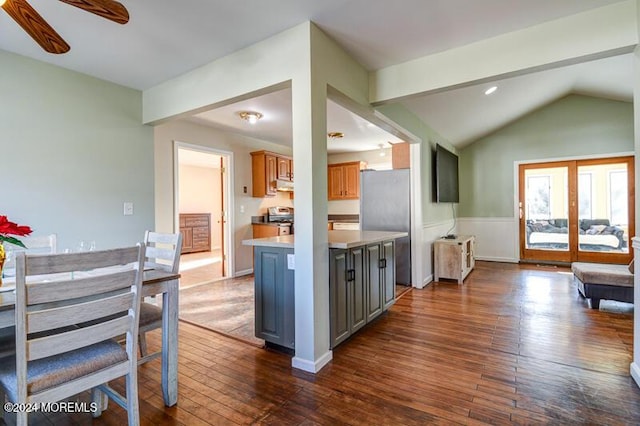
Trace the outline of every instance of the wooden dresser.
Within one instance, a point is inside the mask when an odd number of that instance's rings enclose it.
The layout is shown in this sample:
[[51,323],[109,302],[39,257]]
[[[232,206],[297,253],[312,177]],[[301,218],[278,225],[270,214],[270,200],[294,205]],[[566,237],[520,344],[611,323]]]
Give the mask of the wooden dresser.
[[179,221],[180,231],[183,236],[182,254],[189,253],[207,251],[211,251],[211,228],[210,213],[189,213],[189,214],[179,214]]

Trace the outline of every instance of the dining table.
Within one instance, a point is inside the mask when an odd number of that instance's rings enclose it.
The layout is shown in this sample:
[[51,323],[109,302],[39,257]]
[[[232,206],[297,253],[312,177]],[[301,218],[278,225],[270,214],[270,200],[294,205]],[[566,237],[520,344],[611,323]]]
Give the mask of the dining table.
[[[172,406],[177,403],[178,395],[178,322],[179,300],[179,282],[180,274],[160,269],[145,269],[143,273],[142,298],[162,295],[162,326],[161,385],[165,406]],[[0,288],[0,329],[15,326],[15,277],[3,277],[3,284]]]

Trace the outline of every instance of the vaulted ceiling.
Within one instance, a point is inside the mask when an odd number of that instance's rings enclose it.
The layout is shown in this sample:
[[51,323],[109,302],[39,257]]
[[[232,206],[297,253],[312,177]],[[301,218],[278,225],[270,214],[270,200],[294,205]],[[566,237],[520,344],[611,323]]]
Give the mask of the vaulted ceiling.
[[[224,0],[120,0],[129,9],[130,21],[123,27],[63,3],[49,0],[28,0],[70,45],[72,50],[62,55],[46,54],[6,13],[0,12],[0,49],[16,53],[133,88],[143,90],[308,20],[313,21],[368,70],[374,70],[590,9],[615,3],[621,0],[325,0],[232,1]],[[461,147],[521,116],[571,92],[631,101],[631,58],[620,56],[495,82],[499,89],[491,96],[484,95],[487,84],[403,100],[403,104],[455,145]],[[344,132],[357,131],[363,124],[336,105],[329,105],[329,126],[345,126]],[[253,136],[284,144],[291,120],[284,115],[281,123]],[[239,132],[221,112],[195,118],[203,123]],[[264,108],[287,108],[286,92],[261,101]],[[377,134],[374,141],[382,141],[391,135]],[[363,133],[358,138],[367,139]]]

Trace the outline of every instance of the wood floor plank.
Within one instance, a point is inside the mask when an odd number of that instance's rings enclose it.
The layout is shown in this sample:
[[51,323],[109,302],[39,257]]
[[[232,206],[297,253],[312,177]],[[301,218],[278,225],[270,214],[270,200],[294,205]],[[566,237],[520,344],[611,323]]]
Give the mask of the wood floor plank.
[[[238,424],[283,425],[378,425],[595,424],[625,425],[640,424],[640,390],[628,373],[633,351],[633,312],[592,310],[578,294],[568,268],[479,262],[462,286],[454,282],[433,283],[422,290],[410,290],[390,310],[333,351],[333,360],[316,375],[291,368],[291,356],[249,345],[182,321],[179,326],[179,394],[177,407],[165,408],[160,391],[160,360],[155,360],[138,368],[141,425],[231,425]],[[89,414],[41,413],[29,420],[36,425],[118,425],[126,423],[126,412],[112,402],[99,419],[92,419]],[[160,333],[152,332],[146,338],[151,351],[160,347]],[[15,416],[6,415],[6,424],[15,425]],[[89,400],[87,392],[70,400]],[[123,389],[123,380],[112,383],[117,390]]]

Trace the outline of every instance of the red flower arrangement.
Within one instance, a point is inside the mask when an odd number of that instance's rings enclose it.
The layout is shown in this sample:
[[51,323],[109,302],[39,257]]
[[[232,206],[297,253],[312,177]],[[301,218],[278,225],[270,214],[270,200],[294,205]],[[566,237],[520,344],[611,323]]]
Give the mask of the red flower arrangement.
[[24,236],[28,235],[32,233],[32,229],[28,226],[19,225],[13,222],[10,222],[7,218],[7,216],[0,215],[0,247],[4,241],[21,247],[26,248],[22,242],[16,238],[9,235]]

